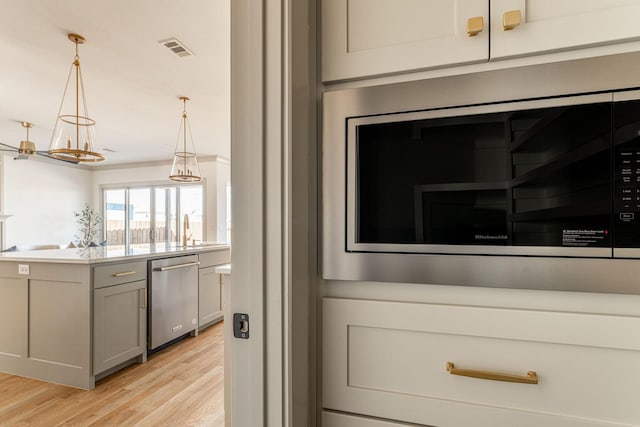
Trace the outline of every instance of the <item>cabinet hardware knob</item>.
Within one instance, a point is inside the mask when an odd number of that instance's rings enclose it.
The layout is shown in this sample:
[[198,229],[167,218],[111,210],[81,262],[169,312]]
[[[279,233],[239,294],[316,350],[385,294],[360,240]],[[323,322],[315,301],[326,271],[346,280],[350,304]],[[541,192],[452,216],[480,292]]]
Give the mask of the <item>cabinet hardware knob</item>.
[[468,37],[472,37],[477,35],[484,30],[484,20],[482,16],[467,18],[466,32]]
[[455,368],[453,362],[447,362],[446,367],[449,374],[490,380],[529,384],[538,384],[538,379],[535,371],[530,371],[524,376],[500,373],[480,370],[463,369]]
[[521,24],[521,10],[511,10],[503,13],[503,30],[508,31],[513,29]]

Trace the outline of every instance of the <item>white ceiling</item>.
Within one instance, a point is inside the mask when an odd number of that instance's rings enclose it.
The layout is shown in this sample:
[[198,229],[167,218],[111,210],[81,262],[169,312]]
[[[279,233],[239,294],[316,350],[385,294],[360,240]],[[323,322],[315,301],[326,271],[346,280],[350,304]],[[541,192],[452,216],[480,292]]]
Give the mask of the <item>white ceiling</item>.
[[[109,148],[117,153],[104,152],[108,160],[97,165],[172,159],[178,137],[182,106],[179,96],[188,96],[187,110],[198,157],[216,155],[228,158],[230,154],[230,0],[0,0],[0,142],[16,146],[27,136],[20,121],[28,121],[34,124],[30,139],[35,142],[38,150],[47,150],[69,70],[75,53],[74,45],[67,37],[68,32],[85,36],[86,42],[79,50],[89,114],[96,120],[95,144],[98,149]],[[175,37],[196,54],[190,57],[179,57],[158,42]]]

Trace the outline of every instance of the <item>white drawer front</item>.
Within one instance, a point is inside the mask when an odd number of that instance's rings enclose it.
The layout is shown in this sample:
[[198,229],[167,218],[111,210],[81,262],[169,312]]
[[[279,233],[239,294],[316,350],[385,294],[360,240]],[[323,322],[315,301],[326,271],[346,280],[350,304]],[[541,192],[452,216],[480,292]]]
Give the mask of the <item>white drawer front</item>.
[[412,427],[407,424],[394,422],[386,420],[375,419],[355,416],[346,414],[327,412],[329,411],[323,411],[322,416],[322,427]]
[[93,268],[94,287],[95,289],[142,280],[146,280],[147,272],[147,260],[143,261],[128,262],[102,266],[98,266]]
[[[640,410],[638,388],[640,384],[640,318],[455,306],[333,299],[324,298],[323,341],[324,407],[402,421],[441,426],[485,426],[506,425],[533,426],[640,425]],[[523,376],[529,371],[537,372],[538,384],[511,383],[453,375],[446,370],[446,362],[453,362],[456,368],[495,372]]]

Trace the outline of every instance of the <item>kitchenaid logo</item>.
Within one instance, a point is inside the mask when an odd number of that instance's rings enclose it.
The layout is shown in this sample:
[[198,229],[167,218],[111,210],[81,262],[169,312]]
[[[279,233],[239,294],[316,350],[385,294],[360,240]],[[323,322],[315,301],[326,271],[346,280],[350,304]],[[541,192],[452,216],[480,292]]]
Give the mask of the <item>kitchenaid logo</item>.
[[507,240],[508,238],[506,234],[498,234],[494,235],[484,234],[475,234],[475,239],[478,240]]

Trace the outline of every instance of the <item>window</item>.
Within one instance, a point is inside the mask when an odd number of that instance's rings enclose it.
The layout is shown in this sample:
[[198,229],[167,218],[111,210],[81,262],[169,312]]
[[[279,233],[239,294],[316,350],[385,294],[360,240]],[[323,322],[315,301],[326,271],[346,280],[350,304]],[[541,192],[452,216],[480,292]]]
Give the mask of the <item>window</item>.
[[131,186],[103,189],[104,237],[108,245],[123,245],[147,243],[173,242],[177,243],[181,242],[185,215],[188,216],[189,226],[187,230],[187,240],[195,240],[202,241],[204,237],[204,190],[202,184]]

